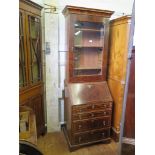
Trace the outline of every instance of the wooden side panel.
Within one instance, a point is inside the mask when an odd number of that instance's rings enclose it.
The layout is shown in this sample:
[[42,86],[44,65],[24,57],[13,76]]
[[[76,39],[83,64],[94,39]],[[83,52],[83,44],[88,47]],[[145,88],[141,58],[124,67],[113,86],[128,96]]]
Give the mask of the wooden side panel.
[[121,116],[122,110],[122,106],[124,91],[124,85],[121,85],[120,82],[114,80],[108,79],[108,83],[110,91],[114,101],[113,104],[113,112],[112,125],[118,133],[120,130],[120,126]]
[[19,97],[20,103],[20,105],[24,105],[29,107],[32,108],[32,109],[35,114],[36,118],[37,134],[38,136],[45,133],[45,127],[44,112],[43,95],[43,93],[42,88],[36,87],[38,88],[32,89],[30,89],[26,91],[21,94],[20,95],[20,99]]
[[130,17],[126,16],[127,17],[122,17],[118,19],[113,20],[110,25],[110,44],[109,42],[110,47],[109,48],[110,52],[109,59],[108,78],[108,83],[112,96],[114,100],[113,119],[113,123],[112,125],[114,130],[118,133],[120,132],[120,125],[122,110],[122,106],[124,93],[124,89],[126,77],[127,58],[128,46],[129,35],[130,21]]
[[71,110],[72,110],[70,101],[68,89],[67,85],[66,84],[65,89],[64,104],[64,113],[65,111],[64,118],[67,130],[68,135],[70,140],[71,140]]
[[124,129],[124,137],[131,138],[135,138],[135,55],[133,52],[131,62],[130,74],[129,81],[129,86],[127,99],[126,110],[125,120]]
[[34,112],[36,116],[37,133],[38,136],[44,133],[45,126],[44,115],[43,99],[43,95],[38,95],[34,97],[33,97],[30,103],[30,107],[33,107]]

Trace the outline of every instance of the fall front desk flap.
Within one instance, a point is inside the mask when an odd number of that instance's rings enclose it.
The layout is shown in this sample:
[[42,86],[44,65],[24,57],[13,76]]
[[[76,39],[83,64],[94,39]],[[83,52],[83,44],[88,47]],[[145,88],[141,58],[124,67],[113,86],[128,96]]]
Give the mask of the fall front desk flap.
[[98,82],[86,83],[72,83],[68,84],[68,89],[70,96],[71,102],[73,105],[77,105],[89,103],[94,102],[108,102],[113,101],[111,95],[106,81],[102,82]]

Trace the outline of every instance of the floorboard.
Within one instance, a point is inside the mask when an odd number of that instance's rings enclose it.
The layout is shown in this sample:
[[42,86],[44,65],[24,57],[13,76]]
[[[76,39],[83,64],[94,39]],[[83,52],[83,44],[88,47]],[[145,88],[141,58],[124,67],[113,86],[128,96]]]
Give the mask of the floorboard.
[[117,143],[113,141],[112,140],[110,144],[97,144],[89,146],[84,147],[79,149],[72,152],[69,151],[66,140],[65,139],[64,134],[61,132],[57,132],[53,133],[49,133],[44,136],[40,137],[38,140],[38,148],[42,151],[44,155],[118,155],[118,143]]

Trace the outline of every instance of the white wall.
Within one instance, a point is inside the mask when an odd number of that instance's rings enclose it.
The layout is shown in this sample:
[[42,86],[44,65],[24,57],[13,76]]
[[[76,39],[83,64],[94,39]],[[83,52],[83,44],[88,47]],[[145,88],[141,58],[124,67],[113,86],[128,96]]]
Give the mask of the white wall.
[[[43,53],[45,62],[43,63],[44,69],[43,71],[45,80],[45,87],[46,85],[45,92],[46,96],[45,97],[45,115],[47,126],[47,132],[52,132],[60,130],[59,118],[58,109],[58,63],[58,14],[45,13],[51,11],[49,10],[45,10],[48,6],[45,5],[45,4],[57,6],[57,0],[31,0],[41,5],[45,8],[42,11],[42,29],[43,47]],[[51,50],[50,54],[45,54],[46,50],[45,43],[49,41]]]
[[44,0],[30,0],[38,4],[43,6],[44,2]]
[[[50,50],[51,50],[50,54],[46,54],[46,96],[47,115],[47,130],[48,132],[52,132],[60,130],[59,120],[58,107],[59,109],[58,98],[58,78],[59,80],[58,73],[58,14],[46,13],[46,12],[50,12],[50,10],[45,10],[45,41],[50,43]],[[44,0],[44,2],[45,4],[57,6],[57,1],[55,0]],[[46,8],[49,7],[44,5]]]

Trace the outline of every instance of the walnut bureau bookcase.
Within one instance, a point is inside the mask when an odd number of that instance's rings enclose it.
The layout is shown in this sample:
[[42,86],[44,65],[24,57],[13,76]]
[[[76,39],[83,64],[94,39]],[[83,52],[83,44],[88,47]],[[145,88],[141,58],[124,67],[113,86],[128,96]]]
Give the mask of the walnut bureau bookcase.
[[25,105],[33,109],[34,112],[36,117],[37,134],[38,136],[44,133],[45,131],[44,110],[44,98],[43,89],[42,66],[42,53],[41,42],[41,11],[42,7],[39,5],[31,1],[27,0],[20,0],[19,3],[19,104],[23,106]]
[[79,7],[71,6],[66,6],[63,11],[66,20],[66,39],[67,43],[66,64],[65,92],[64,98],[65,104],[65,119],[66,123],[63,129],[68,144],[71,151],[85,145],[93,144],[99,142],[110,142],[111,117],[112,115],[112,102],[113,102],[106,80],[108,52],[109,23],[109,19],[113,12],[113,11],[95,9]]

